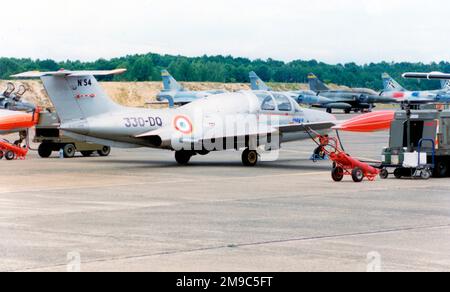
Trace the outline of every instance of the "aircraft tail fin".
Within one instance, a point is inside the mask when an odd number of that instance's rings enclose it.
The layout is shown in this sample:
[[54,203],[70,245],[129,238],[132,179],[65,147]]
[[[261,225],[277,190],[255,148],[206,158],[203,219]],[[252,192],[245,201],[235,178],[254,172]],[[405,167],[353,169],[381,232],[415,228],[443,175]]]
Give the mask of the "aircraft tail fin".
[[388,74],[387,73],[383,73],[382,76],[383,81],[384,91],[405,91],[405,89],[395,80]]
[[317,92],[322,91],[327,91],[331,89],[325,85],[322,81],[318,79],[314,73],[310,73],[308,76],[308,79],[310,90]]
[[58,115],[62,123],[70,121],[77,121],[86,119],[93,116],[104,114],[121,109],[122,107],[111,100],[101,87],[94,76],[103,76],[121,74],[127,70],[122,69],[109,71],[69,71],[63,70],[55,72],[49,72],[45,73],[37,72],[28,72],[12,76],[15,78],[41,78],[45,89],[49,97],[56,109]]
[[441,88],[445,91],[450,91],[450,80],[441,80]]
[[164,87],[164,91],[183,91],[184,89],[184,87],[175,80],[170,73],[166,70],[162,70],[161,73],[162,78]]
[[249,75],[251,83],[251,89],[254,90],[270,91],[273,89],[266,85],[264,81],[262,81],[256,73],[252,71]]

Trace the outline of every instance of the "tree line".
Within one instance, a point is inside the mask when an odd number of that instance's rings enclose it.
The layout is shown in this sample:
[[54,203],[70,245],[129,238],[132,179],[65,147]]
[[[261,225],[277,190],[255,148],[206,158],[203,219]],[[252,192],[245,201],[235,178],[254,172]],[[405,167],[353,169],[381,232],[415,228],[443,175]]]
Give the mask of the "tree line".
[[264,60],[251,60],[247,58],[239,58],[228,56],[212,56],[190,57],[157,54],[149,53],[150,54],[132,55],[107,60],[102,58],[93,62],[69,61],[57,62],[53,60],[39,60],[12,58],[0,58],[0,79],[9,79],[10,75],[25,71],[37,70],[44,71],[55,71],[62,68],[70,70],[108,70],[120,68],[128,69],[127,73],[122,75],[104,78],[103,81],[161,81],[160,71],[167,68],[175,78],[181,81],[200,82],[249,83],[248,72],[255,71],[264,81],[282,83],[306,83],[308,73],[313,72],[325,82],[352,87],[364,87],[378,90],[382,88],[381,75],[384,71],[388,73],[406,87],[412,90],[423,90],[439,88],[439,82],[410,80],[401,80],[401,74],[411,71],[418,72],[425,72],[438,71],[450,73],[450,62],[444,62],[427,64],[421,63],[409,63],[405,62],[397,63],[382,62],[360,65],[353,63],[331,65],[314,60],[297,60],[290,62],[277,61],[272,59]]

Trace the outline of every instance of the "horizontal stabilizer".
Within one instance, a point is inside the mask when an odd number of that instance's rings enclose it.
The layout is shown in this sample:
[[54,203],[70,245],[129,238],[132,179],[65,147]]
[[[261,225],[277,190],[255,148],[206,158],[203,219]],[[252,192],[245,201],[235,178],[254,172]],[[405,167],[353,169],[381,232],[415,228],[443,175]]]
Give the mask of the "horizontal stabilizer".
[[102,76],[117,75],[122,74],[128,70],[124,69],[117,69],[115,70],[105,70],[83,71],[77,71],[63,70],[51,72],[47,72],[31,71],[10,76],[16,78],[39,78],[47,76],[64,77],[71,77],[94,76]]

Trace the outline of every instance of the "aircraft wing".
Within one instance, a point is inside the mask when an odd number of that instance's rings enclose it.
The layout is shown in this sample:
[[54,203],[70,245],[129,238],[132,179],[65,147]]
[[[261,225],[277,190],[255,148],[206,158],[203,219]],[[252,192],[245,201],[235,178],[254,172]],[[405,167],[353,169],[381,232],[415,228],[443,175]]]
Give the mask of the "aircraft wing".
[[137,138],[151,138],[158,137],[163,142],[169,142],[173,139],[180,140],[186,143],[197,143],[205,140],[218,139],[237,138],[251,136],[264,136],[277,133],[283,133],[302,132],[310,130],[319,131],[329,129],[337,125],[336,122],[327,122],[307,123],[278,126],[263,126],[262,128],[246,129],[237,130],[230,133],[225,133],[218,135],[213,131],[205,131],[205,133],[200,133],[189,135],[181,135],[170,126],[153,131],[148,132],[135,136]]
[[114,70],[108,70],[86,71],[77,71],[63,70],[51,72],[46,72],[32,71],[13,75],[10,77],[17,78],[39,78],[47,76],[75,77],[92,76],[103,76],[116,75],[121,74],[127,71],[126,69],[118,69]]
[[403,78],[410,79],[419,79],[438,80],[450,80],[450,74],[443,73],[439,72],[423,73],[409,72],[409,73],[402,74]]
[[295,124],[283,126],[278,127],[278,130],[282,133],[300,132],[305,131],[311,130],[318,131],[323,130],[330,129],[337,125],[336,121],[332,121],[328,122],[323,122],[309,123]]

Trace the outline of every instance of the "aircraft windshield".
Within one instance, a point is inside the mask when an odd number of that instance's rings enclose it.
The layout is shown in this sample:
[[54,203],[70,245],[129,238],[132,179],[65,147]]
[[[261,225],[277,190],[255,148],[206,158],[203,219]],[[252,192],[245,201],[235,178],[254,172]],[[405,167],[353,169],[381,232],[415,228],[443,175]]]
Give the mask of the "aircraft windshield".
[[274,95],[278,108],[279,111],[292,111],[292,105],[290,101],[286,96],[279,94],[274,94]]
[[276,105],[275,101],[271,95],[269,94],[257,94],[257,96],[259,99],[261,103],[261,109],[264,111],[275,111],[276,109]]

